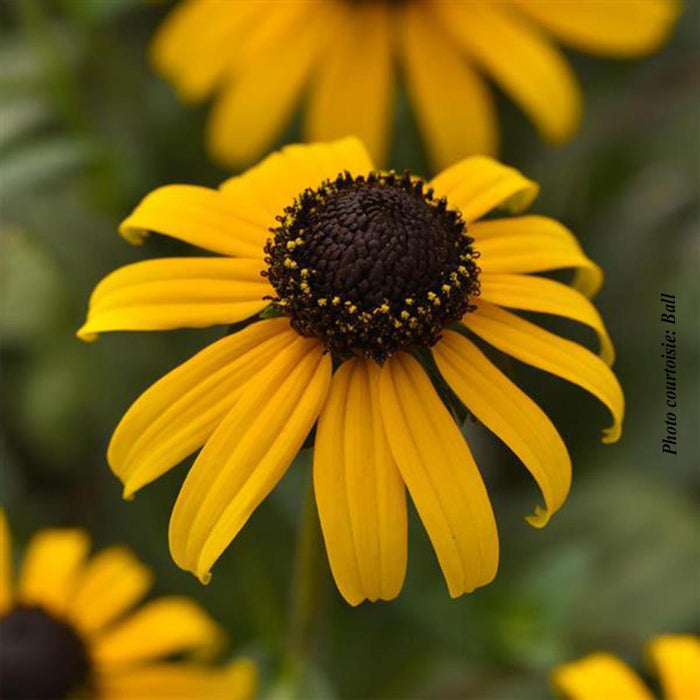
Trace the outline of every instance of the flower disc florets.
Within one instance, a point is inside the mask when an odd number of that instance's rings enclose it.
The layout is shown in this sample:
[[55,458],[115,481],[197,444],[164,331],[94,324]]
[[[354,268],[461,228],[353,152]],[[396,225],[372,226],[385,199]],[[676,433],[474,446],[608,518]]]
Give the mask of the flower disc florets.
[[307,189],[285,210],[266,247],[268,269],[265,273],[278,294],[271,301],[277,310],[291,317],[291,324],[301,335],[321,338],[325,348],[342,358],[354,355],[370,357],[381,363],[400,348],[435,345],[443,328],[473,308],[469,299],[478,293],[477,255],[459,212],[449,209],[445,199],[436,199],[421,179],[389,172],[353,177],[346,172],[314,189]]

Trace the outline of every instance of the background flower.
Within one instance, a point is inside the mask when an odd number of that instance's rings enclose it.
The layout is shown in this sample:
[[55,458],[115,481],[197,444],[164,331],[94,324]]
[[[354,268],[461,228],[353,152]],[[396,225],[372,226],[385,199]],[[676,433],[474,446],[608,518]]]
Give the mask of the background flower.
[[[572,700],[597,700],[601,698],[625,698],[642,700],[651,699],[654,695],[641,678],[624,662],[609,654],[600,652],[558,667],[552,674],[552,682],[556,689]],[[659,678],[664,698],[671,700],[693,700],[700,697],[700,638],[691,634],[685,635],[670,634],[654,638],[648,645],[647,650],[649,665],[653,667],[654,673]]]
[[545,139],[558,144],[568,139],[580,123],[582,98],[578,81],[555,41],[586,52],[617,58],[639,57],[658,49],[667,37],[680,9],[676,0],[587,0],[567,1],[515,0],[503,3],[445,0],[362,1],[340,0],[268,3],[250,1],[184,0],[168,16],[152,42],[152,61],[157,70],[172,82],[182,99],[195,102],[215,95],[207,133],[207,147],[214,158],[228,165],[248,164],[269,149],[295,111],[303,93],[308,92],[303,114],[305,140],[320,141],[355,134],[364,140],[376,164],[385,165],[391,138],[396,77],[402,76],[433,167],[442,169],[468,154],[495,154],[500,136],[492,93],[482,75],[489,77],[523,109]]
[[78,529],[48,529],[38,532],[29,543],[16,583],[12,568],[12,544],[4,512],[0,510],[0,663],[4,698],[76,698],[140,698],[250,700],[256,692],[256,666],[248,659],[240,659],[223,667],[202,662],[221,651],[226,634],[194,601],[174,596],[155,599],[134,610],[154,582],[152,575],[125,547],[111,546],[88,559],[90,541],[86,532]]

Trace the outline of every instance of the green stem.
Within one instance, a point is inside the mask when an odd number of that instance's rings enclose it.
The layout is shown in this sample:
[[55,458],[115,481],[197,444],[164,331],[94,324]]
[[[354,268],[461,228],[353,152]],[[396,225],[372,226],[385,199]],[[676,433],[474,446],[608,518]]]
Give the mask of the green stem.
[[300,689],[308,666],[315,613],[319,606],[319,597],[321,589],[322,538],[315,504],[312,479],[309,471],[302,517],[298,531],[294,563],[294,574],[291,591],[288,628],[287,632],[282,676],[293,697]]

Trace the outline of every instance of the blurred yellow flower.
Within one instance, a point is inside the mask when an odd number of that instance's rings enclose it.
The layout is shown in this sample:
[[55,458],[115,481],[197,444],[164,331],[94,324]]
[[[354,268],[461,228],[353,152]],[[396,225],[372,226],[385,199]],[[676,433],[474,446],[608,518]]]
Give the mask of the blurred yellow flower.
[[[434,385],[438,374],[427,362],[431,351],[438,370],[468,410],[507,444],[531,472],[542,490],[545,505],[528,518],[541,528],[565,500],[570,484],[570,459],[561,437],[541,409],[509,380],[468,337],[475,336],[522,361],[577,384],[598,398],[613,414],[613,425],[604,432],[604,443],[618,440],[624,408],[622,391],[612,371],[613,348],[600,317],[588,298],[599,289],[603,275],[561,223],[540,216],[479,220],[499,205],[520,212],[535,198],[538,186],[516,171],[484,156],[465,159],[428,182],[416,177],[375,171],[367,152],[356,138],[331,143],[289,146],[216,190],[186,185],[165,186],[149,194],[119,228],[123,237],[137,244],[151,231],[170,236],[223,256],[151,260],[123,267],[100,281],[91,298],[87,320],[77,334],[86,341],[113,330],[155,330],[237,323],[265,311],[262,319],[218,341],[150,387],[126,413],[112,439],[107,456],[128,497],[203,446],[180,492],[170,524],[170,549],[177,564],[207,582],[213,564],[286,471],[318,419],[313,470],[315,493],[331,567],[341,593],[351,603],[396,597],[403,583],[407,557],[406,486],[429,534],[452,596],[472,591],[495,577],[498,559],[498,536],[486,489],[462,434]],[[503,307],[563,316],[590,326],[600,337],[601,357],[524,319]],[[574,287],[528,273],[575,268]]]
[[487,75],[524,110],[544,138],[557,144],[568,139],[577,128],[582,111],[579,83],[554,41],[597,55],[628,58],[651,53],[665,41],[680,11],[677,0],[515,0],[508,2],[449,0],[302,0],[261,2],[254,0],[183,0],[166,19],[152,42],[151,55],[154,68],[172,83],[183,100],[194,102],[216,95],[208,127],[207,144],[211,155],[226,165],[241,166],[262,155],[280,135],[294,113],[303,93],[309,93],[304,113],[304,136],[311,142],[355,134],[365,142],[376,164],[385,164],[390,140],[396,73],[402,74],[433,167],[443,168],[468,155],[496,153],[498,142],[498,125],[491,93],[482,76]]
[[[654,695],[634,671],[622,661],[608,653],[595,653],[577,661],[560,666],[552,673],[552,683],[558,691],[571,700],[653,700]],[[694,635],[663,635],[652,640],[647,649],[647,654],[659,677],[666,700],[700,700],[700,639]]]
[[3,698],[40,698],[44,700],[73,697],[148,700],[248,700],[254,696],[257,682],[256,667],[251,660],[241,659],[222,667],[203,662],[221,650],[225,637],[222,631],[196,603],[183,597],[162,597],[131,611],[152,586],[152,574],[126,547],[110,547],[88,559],[90,539],[81,529],[44,529],[35,535],[28,546],[17,582],[13,581],[11,539],[4,511],[0,509],[0,672]]

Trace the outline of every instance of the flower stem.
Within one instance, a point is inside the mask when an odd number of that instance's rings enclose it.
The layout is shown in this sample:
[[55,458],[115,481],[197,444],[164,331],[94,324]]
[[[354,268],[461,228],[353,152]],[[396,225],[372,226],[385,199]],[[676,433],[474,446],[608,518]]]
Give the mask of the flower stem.
[[315,614],[319,606],[319,598],[321,587],[322,540],[314,497],[312,478],[309,470],[302,516],[298,531],[294,563],[294,572],[291,591],[288,625],[285,647],[282,677],[292,696],[296,695],[303,685],[308,666]]

